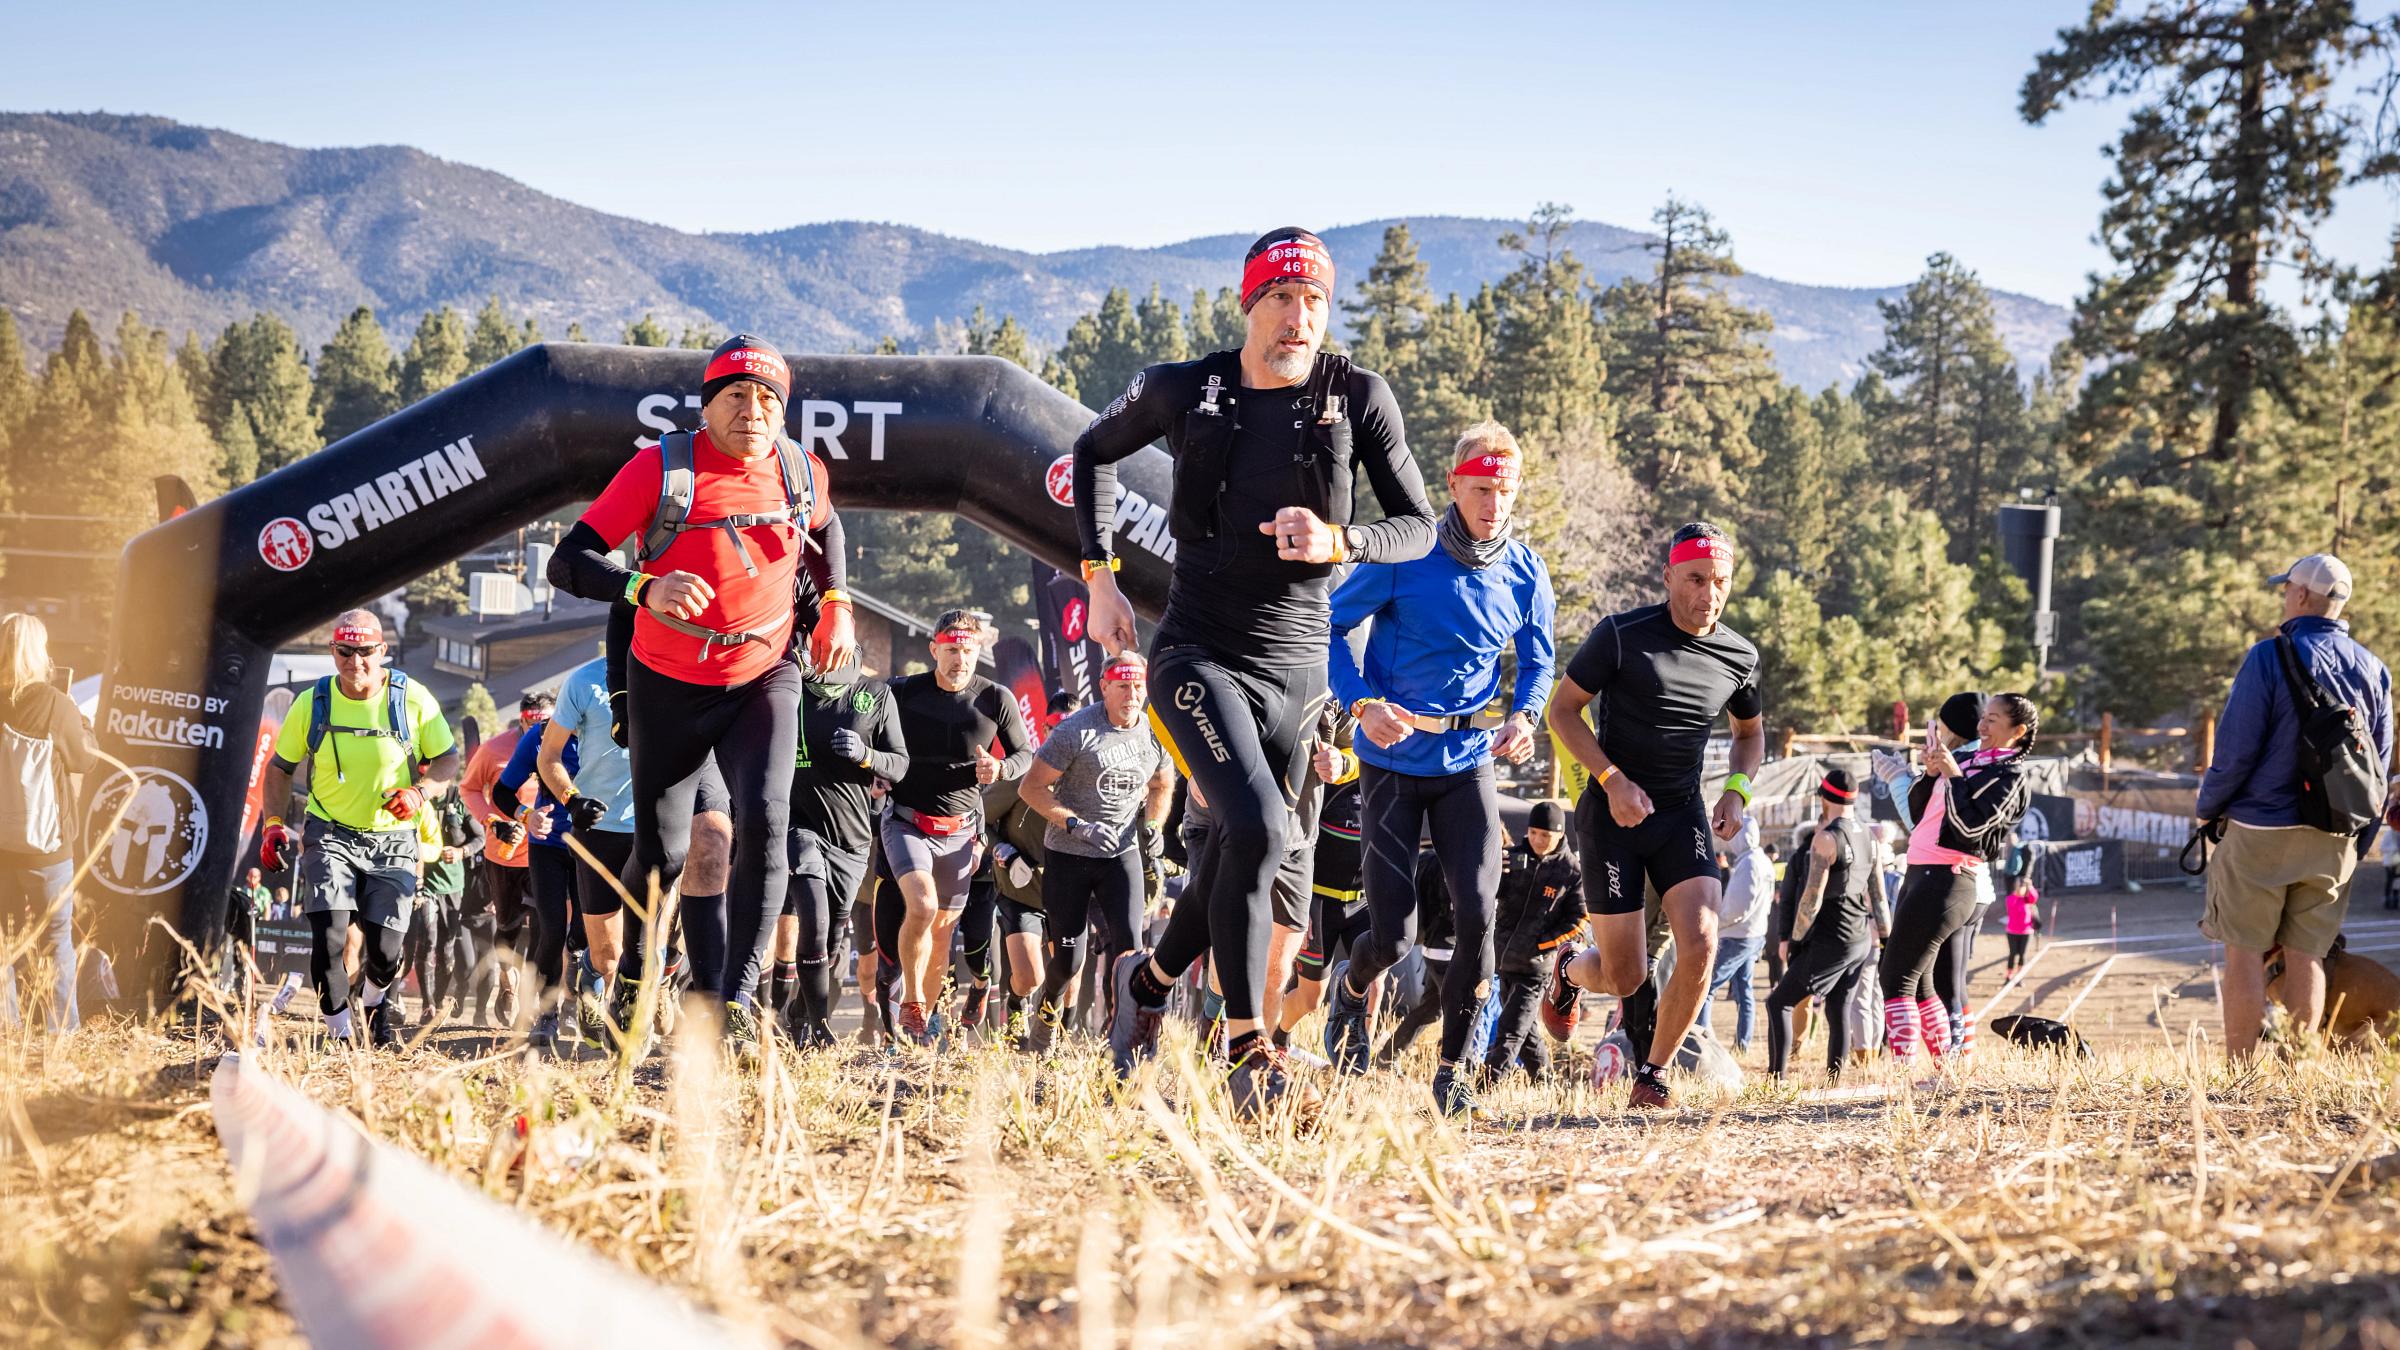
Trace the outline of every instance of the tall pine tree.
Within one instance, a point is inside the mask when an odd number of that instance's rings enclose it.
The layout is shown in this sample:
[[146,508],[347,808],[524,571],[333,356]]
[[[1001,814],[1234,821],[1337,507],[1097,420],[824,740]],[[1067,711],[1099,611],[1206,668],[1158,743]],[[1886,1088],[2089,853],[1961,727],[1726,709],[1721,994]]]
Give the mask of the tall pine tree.
[[395,393],[397,374],[388,339],[371,309],[361,305],[344,320],[332,339],[319,352],[313,396],[323,442],[330,443],[351,434],[394,411],[401,404]]
[[202,412],[217,442],[228,451],[222,468],[226,481],[238,485],[311,454],[321,445],[321,424],[310,373],[297,335],[279,316],[262,312],[224,329],[210,354],[208,378],[200,393]]
[[397,393],[400,406],[410,405],[457,382],[471,370],[466,326],[455,310],[446,305],[423,316],[400,359]]

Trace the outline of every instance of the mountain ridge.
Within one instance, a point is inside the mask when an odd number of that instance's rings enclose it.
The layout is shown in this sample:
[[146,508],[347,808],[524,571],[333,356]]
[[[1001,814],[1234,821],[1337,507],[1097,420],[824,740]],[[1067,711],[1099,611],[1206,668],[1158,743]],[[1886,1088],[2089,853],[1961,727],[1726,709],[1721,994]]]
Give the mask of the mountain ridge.
[[[673,327],[751,328],[799,351],[871,348],[884,334],[919,340],[974,310],[1014,315],[1038,344],[1050,345],[1117,284],[1145,296],[1154,284],[1179,303],[1236,277],[1246,236],[1214,234],[1149,248],[1102,244],[1047,253],[1022,251],[897,223],[845,219],[756,232],[690,232],[580,206],[484,168],[448,161],[406,144],[305,149],[137,113],[0,113],[0,302],[15,312],[31,345],[50,346],[76,306],[105,324],[126,307],[168,331],[210,334],[260,308],[283,314],[313,351],[356,304],[371,304],[398,345],[420,314],[445,303],[469,312],[491,294],[556,337],[573,321],[604,339],[647,312]],[[1832,288],[1748,273],[1727,285],[1730,296],[1776,317],[1769,343],[1785,376],[1811,389],[1854,379],[1882,337],[1876,304],[1906,287]],[[1440,215],[1406,217],[1436,296],[1497,279],[1511,264],[1496,238],[1517,222]],[[1992,293],[2002,336],[2026,372],[2040,367],[2066,331],[2067,310],[2029,296]],[[1581,220],[1569,243],[1601,285],[1643,267],[1642,231]],[[1394,217],[1325,230],[1341,275],[1362,278]]]

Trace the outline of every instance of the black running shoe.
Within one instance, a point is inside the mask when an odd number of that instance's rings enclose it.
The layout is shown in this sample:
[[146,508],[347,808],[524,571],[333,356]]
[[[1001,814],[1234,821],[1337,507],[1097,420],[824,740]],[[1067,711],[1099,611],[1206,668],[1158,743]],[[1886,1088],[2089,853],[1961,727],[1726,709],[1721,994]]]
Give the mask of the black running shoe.
[[402,1018],[395,1006],[395,998],[388,997],[366,1011],[370,1043],[377,1049],[398,1049],[402,1043]]
[[1329,976],[1324,1037],[1327,1057],[1340,1072],[1353,1075],[1364,1073],[1369,1068],[1371,1047],[1367,1000],[1363,995],[1350,992],[1348,978],[1348,962],[1336,964]]

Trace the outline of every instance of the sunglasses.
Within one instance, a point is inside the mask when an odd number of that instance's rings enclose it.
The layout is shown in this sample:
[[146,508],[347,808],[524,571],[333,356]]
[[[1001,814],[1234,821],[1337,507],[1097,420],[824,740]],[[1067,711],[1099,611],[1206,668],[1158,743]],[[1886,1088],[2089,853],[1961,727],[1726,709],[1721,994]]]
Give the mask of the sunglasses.
[[333,655],[338,658],[346,658],[361,659],[373,656],[383,650],[383,644],[363,645],[365,646],[336,643],[332,645]]

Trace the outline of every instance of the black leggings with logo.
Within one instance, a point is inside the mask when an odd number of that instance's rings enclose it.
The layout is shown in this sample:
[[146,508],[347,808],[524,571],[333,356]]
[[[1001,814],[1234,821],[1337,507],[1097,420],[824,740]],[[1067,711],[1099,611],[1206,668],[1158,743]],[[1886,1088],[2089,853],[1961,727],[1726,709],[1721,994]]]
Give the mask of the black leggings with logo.
[[1454,1063],[1464,1056],[1471,1025],[1494,967],[1492,928],[1501,861],[1499,805],[1492,765],[1488,761],[1473,768],[1442,776],[1418,776],[1363,764],[1361,772],[1361,830],[1365,891],[1372,922],[1371,935],[1353,951],[1346,973],[1351,990],[1364,991],[1416,943],[1418,915],[1414,871],[1420,841],[1429,833],[1451,899],[1455,925],[1453,945],[1441,988],[1441,1060]]
[[1039,990],[1040,1015],[1055,1020],[1059,1003],[1083,968],[1086,927],[1099,934],[1105,955],[1111,957],[1139,946],[1144,891],[1139,851],[1131,849],[1111,858],[1094,858],[1051,849],[1047,855],[1042,879],[1046,934],[1044,978]]
[[1275,876],[1289,851],[1292,810],[1327,689],[1324,665],[1269,669],[1223,661],[1197,646],[1180,645],[1153,652],[1149,674],[1150,714],[1164,744],[1207,801],[1217,836],[1205,893],[1186,887],[1153,954],[1158,966],[1172,981],[1212,951],[1228,1020],[1257,1021],[1266,983]]

